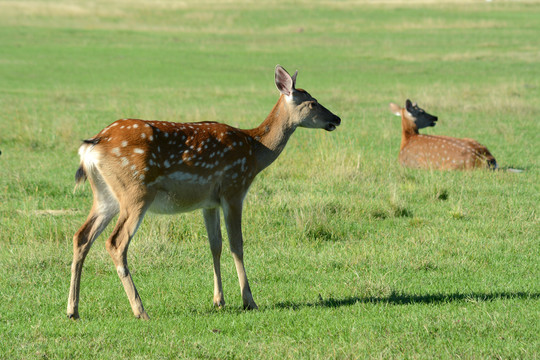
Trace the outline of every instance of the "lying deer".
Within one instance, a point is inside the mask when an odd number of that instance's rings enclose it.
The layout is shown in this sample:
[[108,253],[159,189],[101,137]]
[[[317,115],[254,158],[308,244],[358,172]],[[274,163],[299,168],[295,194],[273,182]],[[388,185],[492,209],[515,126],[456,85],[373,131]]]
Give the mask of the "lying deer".
[[251,292],[243,262],[243,243],[241,223],[243,201],[255,176],[276,160],[297,127],[317,128],[332,131],[341,123],[340,118],[325,108],[305,90],[295,88],[297,72],[291,77],[284,68],[278,65],[275,70],[275,83],[281,95],[271,112],[259,127],[247,131],[216,122],[180,123],[126,119],[116,121],[91,138],[84,141],[79,150],[81,163],[76,175],[77,185],[88,179],[93,192],[93,205],[86,221],[73,237],[74,250],[71,281],[67,309],[68,317],[77,319],[82,267],[90,247],[114,216],[118,214],[116,226],[106,242],[106,248],[111,256],[135,316],[144,319],[149,319],[128,269],[127,258],[128,247],[147,210],[159,213],[177,213],[202,209],[214,265],[214,305],[220,307],[225,304],[221,281],[220,262],[222,243],[219,208],[223,210],[231,250],[238,275],[244,309],[258,309]]
[[419,134],[418,130],[430,126],[434,126],[438,118],[427,113],[409,100],[406,100],[405,109],[391,102],[390,109],[395,115],[402,117],[402,137],[399,156],[400,163],[405,167],[431,169],[449,170],[460,169],[487,168],[497,169],[498,165],[495,159],[485,146],[472,139],[464,138],[460,139],[451,137]]

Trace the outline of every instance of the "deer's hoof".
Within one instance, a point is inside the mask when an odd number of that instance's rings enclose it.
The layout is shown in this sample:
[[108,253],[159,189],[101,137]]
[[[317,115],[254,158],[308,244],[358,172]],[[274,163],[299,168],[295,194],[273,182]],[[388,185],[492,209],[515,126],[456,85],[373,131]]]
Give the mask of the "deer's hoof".
[[136,316],[138,319],[145,320],[150,320],[150,318],[146,312],[144,312]]
[[256,305],[254,301],[250,301],[252,302],[244,303],[244,310],[258,310],[258,306]]
[[68,313],[67,315],[68,319],[74,320],[75,321],[80,319],[78,318],[80,318],[78,313]]

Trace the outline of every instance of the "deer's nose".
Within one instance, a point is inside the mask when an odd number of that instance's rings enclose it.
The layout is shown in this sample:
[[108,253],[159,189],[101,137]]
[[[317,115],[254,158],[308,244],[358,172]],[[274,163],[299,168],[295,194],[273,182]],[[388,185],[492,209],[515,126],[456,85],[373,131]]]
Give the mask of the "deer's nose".
[[332,121],[335,124],[333,125],[339,126],[341,122],[341,121],[340,117],[336,116],[335,115]]

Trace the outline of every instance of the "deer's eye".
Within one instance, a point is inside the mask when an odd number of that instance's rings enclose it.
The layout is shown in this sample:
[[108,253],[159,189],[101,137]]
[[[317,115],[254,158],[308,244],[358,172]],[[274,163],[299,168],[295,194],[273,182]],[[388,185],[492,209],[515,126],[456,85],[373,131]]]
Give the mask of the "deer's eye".
[[309,108],[311,109],[315,108],[318,104],[317,101],[310,101],[309,104]]

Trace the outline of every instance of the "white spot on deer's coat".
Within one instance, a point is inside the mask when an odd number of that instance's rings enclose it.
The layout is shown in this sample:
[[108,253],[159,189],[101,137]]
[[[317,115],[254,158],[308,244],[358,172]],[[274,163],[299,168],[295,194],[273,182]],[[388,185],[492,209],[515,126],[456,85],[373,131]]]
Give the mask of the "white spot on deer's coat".
[[168,160],[165,160],[164,162],[164,166],[167,168],[171,167],[170,166],[170,162],[169,164]]
[[129,163],[128,159],[126,157],[122,157],[121,159],[122,163],[123,168],[124,167],[128,165]]
[[146,138],[146,134],[145,133],[141,133],[141,138],[144,139]]
[[116,147],[112,149],[111,152],[117,156],[120,156],[120,151],[118,147]]
[[134,153],[143,154],[144,152],[145,151],[139,148],[135,148],[134,151]]
[[122,144],[121,142],[122,147],[126,147],[128,143],[128,142],[124,140],[123,142],[122,140]]

